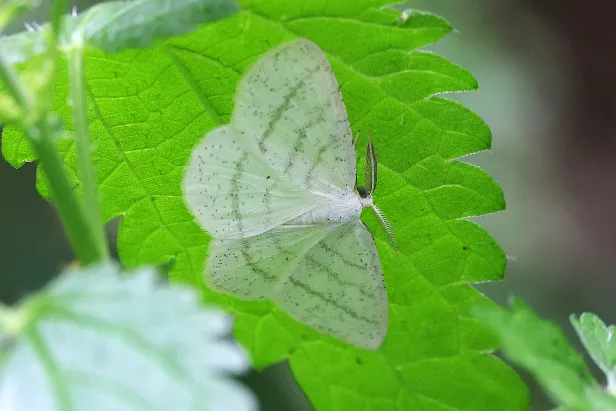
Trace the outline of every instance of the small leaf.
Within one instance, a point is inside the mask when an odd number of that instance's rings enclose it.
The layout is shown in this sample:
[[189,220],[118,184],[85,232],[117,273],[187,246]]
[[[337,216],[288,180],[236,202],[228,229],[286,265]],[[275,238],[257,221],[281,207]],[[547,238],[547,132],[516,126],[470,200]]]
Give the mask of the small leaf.
[[231,0],[138,0],[130,2],[120,1],[103,3],[91,8],[80,21],[87,43],[109,52],[115,52],[127,48],[141,48],[152,44],[155,40],[189,32],[195,29],[199,24],[216,20],[229,16],[236,12],[239,8],[235,2]]
[[579,337],[592,358],[599,367],[606,375],[608,383],[608,390],[616,395],[616,339],[614,335],[615,329],[614,325],[607,327],[599,317],[591,313],[583,313],[578,320],[573,314],[570,319]]
[[64,274],[47,291],[31,297],[14,310],[0,309],[0,341],[10,342],[0,347],[0,409],[14,411],[91,410],[198,410],[209,409],[254,410],[256,406],[253,396],[242,387],[227,378],[224,374],[243,372],[247,367],[247,360],[241,349],[220,339],[231,329],[231,319],[217,310],[200,308],[199,297],[194,291],[176,286],[172,287],[158,283],[153,269],[142,270],[131,276],[119,275],[117,267],[110,263],[78,272]]
[[530,371],[537,379],[552,395],[555,401],[567,407],[578,407],[582,410],[605,410],[605,408],[595,408],[591,405],[594,401],[599,402],[603,398],[593,393],[593,389],[597,387],[588,368],[581,357],[570,345],[559,328],[555,324],[541,319],[528,307],[520,300],[513,300],[510,311],[496,306],[476,308],[477,318],[484,323],[492,328],[501,339],[503,346],[503,351],[510,360]]
[[[151,45],[156,40],[187,33],[193,30],[200,24],[217,20],[231,15],[239,9],[234,0],[138,0],[130,2],[120,1],[101,3],[76,16],[64,16],[61,33],[59,35],[58,46],[62,51],[85,45],[90,45],[108,52],[116,52],[128,48],[141,48]],[[24,63],[33,56],[45,53],[47,49],[47,33],[50,28],[49,23],[41,26],[35,31],[26,31],[1,39],[0,55],[8,64]]]

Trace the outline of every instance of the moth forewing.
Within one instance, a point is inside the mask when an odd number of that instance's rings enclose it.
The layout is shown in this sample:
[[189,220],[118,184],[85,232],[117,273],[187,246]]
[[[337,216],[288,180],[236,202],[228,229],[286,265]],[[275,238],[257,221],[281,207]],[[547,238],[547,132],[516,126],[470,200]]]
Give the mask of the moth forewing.
[[374,145],[370,138],[366,150],[366,162],[364,172],[364,185],[370,196],[375,190],[378,178],[377,164],[377,160]]

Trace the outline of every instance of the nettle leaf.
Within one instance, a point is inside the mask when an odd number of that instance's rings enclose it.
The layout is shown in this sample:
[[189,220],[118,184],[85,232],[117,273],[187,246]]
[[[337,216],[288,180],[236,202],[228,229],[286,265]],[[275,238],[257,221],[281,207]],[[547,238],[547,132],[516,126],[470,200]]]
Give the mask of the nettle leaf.
[[[520,300],[513,300],[509,310],[494,306],[490,307],[486,306],[477,309],[477,317],[491,327],[500,337],[503,343],[503,351],[509,359],[530,371],[552,396],[557,403],[563,405],[565,410],[586,410],[595,411],[616,410],[616,399],[600,389],[582,358],[569,343],[557,325],[541,319]],[[589,325],[590,318],[586,316],[585,325]]]
[[0,313],[0,362],[0,409],[18,411],[87,410],[194,410],[211,409],[256,410],[256,400],[247,390],[228,378],[225,374],[242,372],[248,367],[248,361],[243,351],[222,339],[231,329],[230,318],[219,310],[201,307],[198,294],[186,287],[170,286],[159,282],[153,269],[143,269],[130,276],[121,274],[116,266],[109,263],[60,276],[47,290],[31,297],[14,310],[3,309]]
[[[488,352],[497,348],[497,339],[473,318],[471,306],[491,303],[467,283],[502,279],[506,261],[503,251],[481,227],[462,218],[502,210],[505,204],[502,191],[492,178],[479,168],[455,159],[490,147],[491,132],[479,117],[455,101],[433,96],[440,93],[476,89],[477,83],[470,73],[443,58],[420,49],[453,30],[445,20],[428,13],[410,13],[403,22],[399,12],[384,9],[385,0],[351,2],[344,0],[289,2],[288,0],[243,1],[244,9],[235,16],[155,47],[112,55],[89,50],[85,57],[92,137],[96,139],[95,158],[104,218],[122,217],[117,241],[122,262],[130,267],[175,259],[170,278],[201,288],[205,301],[216,303],[235,313],[235,337],[251,352],[254,365],[260,368],[287,358],[298,381],[317,410],[487,410],[523,410],[529,401],[527,391],[517,374]],[[375,218],[366,213],[365,220],[375,235],[384,269],[390,304],[390,329],[382,349],[372,353],[347,346],[294,321],[268,301],[249,302],[218,295],[205,288],[202,279],[209,237],[195,224],[183,201],[180,183],[192,149],[205,133],[230,119],[236,85],[243,72],[263,53],[279,43],[300,36],[309,38],[325,51],[338,79],[354,132],[363,131],[358,147],[364,147],[369,129],[379,156],[379,186],[374,199],[392,223],[399,244],[401,263]],[[26,142],[16,130],[5,130],[3,154],[14,166],[33,159]],[[56,108],[70,129],[70,114],[67,104],[67,78],[61,74],[55,89]],[[67,168],[74,174],[76,160],[72,141],[61,142]],[[45,180],[38,178],[39,191],[49,195]],[[362,149],[358,154],[360,171],[364,162]]]
[[607,327],[600,318],[591,313],[583,313],[579,319],[572,315],[570,319],[585,347],[594,361],[605,374],[608,382],[608,389],[616,395],[616,338],[615,334],[616,328],[614,325]]

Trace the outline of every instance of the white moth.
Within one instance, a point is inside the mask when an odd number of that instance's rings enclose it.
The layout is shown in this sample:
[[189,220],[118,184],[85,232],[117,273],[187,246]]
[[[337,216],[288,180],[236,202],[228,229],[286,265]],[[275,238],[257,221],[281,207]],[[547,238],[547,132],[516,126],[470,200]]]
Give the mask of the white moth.
[[205,272],[205,280],[210,289],[245,300],[270,299],[294,319],[360,348],[377,349],[383,341],[388,327],[388,303],[381,265],[373,237],[360,219],[362,208],[372,206],[393,242],[390,227],[371,200],[377,181],[377,167],[374,146],[369,142],[366,156],[365,187],[357,188],[355,150],[346,110],[333,72],[323,52],[311,42],[301,39],[286,43],[269,52],[256,63],[240,83],[231,122],[210,132],[195,148],[183,182],[183,190],[189,208],[198,222],[212,237]]

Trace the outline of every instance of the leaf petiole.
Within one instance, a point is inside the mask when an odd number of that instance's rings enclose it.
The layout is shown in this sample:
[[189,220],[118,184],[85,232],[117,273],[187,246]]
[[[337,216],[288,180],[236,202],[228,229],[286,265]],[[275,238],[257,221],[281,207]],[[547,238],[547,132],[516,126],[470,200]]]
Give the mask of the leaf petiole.
[[34,151],[40,160],[41,165],[47,177],[53,193],[53,201],[57,207],[69,237],[77,255],[82,263],[87,264],[105,259],[107,255],[96,245],[89,222],[86,218],[83,208],[74,195],[72,187],[55,144],[56,136],[55,126],[58,124],[55,116],[49,113],[39,115],[38,111],[15,71],[0,56],[0,76],[12,98],[24,115],[19,123],[27,136]]
[[49,116],[38,121],[32,126],[25,129],[27,135],[44,171],[53,192],[53,201],[59,212],[76,254],[80,261],[85,265],[103,260],[107,257],[100,249],[95,240],[94,232],[86,216],[86,212],[75,196],[72,186],[65,171],[63,162],[57,150]]
[[81,47],[71,48],[68,55],[70,91],[76,144],[77,162],[79,178],[83,188],[85,217],[92,232],[94,244],[100,257],[106,260],[109,256],[109,252],[99,205],[96,181],[92,159],[92,152],[88,128],[87,105],[83,67],[83,52]]

